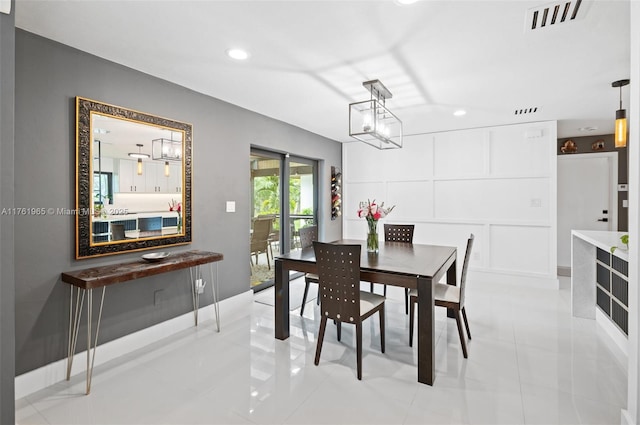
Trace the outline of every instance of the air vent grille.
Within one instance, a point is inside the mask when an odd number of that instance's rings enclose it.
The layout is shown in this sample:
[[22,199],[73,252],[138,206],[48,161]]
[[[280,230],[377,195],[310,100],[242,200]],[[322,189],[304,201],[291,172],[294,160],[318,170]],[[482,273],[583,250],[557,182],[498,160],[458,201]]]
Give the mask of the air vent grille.
[[578,17],[578,12],[582,2],[582,0],[575,0],[571,1],[556,2],[539,7],[527,10],[526,29],[531,31],[539,29],[548,28],[564,23],[570,22],[574,20]]
[[515,111],[515,115],[520,115],[536,113],[538,109],[537,107],[529,107],[531,108],[526,108],[516,109]]

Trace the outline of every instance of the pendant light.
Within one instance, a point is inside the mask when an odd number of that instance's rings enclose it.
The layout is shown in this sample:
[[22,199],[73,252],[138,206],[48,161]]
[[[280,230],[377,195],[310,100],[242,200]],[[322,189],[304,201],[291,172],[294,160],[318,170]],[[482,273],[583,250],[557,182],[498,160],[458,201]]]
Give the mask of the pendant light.
[[166,177],[169,177],[170,175],[170,166],[168,161],[165,161],[164,166],[164,173]]
[[137,158],[137,173],[138,175],[142,175],[143,171],[142,159],[145,158],[149,158],[150,156],[151,155],[147,154],[141,152],[141,148],[143,147],[143,144],[136,144],[136,145],[139,149],[139,153],[128,153],[128,156],[133,158]]
[[620,104],[619,108],[616,112],[615,131],[615,135],[614,139],[616,148],[621,148],[627,146],[627,123],[626,110],[622,108],[622,88],[630,83],[630,79],[625,79],[616,81],[612,82],[612,87],[620,87]]

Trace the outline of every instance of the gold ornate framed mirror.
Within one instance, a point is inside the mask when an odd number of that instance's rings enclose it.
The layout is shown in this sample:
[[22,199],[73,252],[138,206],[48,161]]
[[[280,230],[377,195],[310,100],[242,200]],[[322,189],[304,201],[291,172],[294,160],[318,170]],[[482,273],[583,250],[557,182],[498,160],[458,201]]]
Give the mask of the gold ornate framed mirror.
[[191,242],[191,204],[192,128],[190,124],[84,98],[76,97],[76,259],[148,249]]

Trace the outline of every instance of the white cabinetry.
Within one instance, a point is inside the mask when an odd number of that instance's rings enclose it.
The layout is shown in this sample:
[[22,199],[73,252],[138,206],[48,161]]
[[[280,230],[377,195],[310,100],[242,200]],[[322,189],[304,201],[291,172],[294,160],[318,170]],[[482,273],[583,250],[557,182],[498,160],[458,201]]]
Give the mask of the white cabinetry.
[[157,193],[182,193],[182,168],[180,163],[176,164],[170,163],[169,176],[165,176],[165,167],[164,162],[148,160],[143,160],[143,171],[141,176],[137,174],[137,160],[119,159],[119,188],[114,189],[118,192]]
[[170,163],[170,175],[167,181],[167,188],[166,193],[182,193],[182,185],[183,181],[182,168],[180,163]]
[[119,192],[145,192],[146,188],[144,169],[146,164],[143,161],[143,175],[137,175],[137,160],[132,160],[122,159],[119,161],[120,183]]
[[146,192],[155,193],[168,193],[168,187],[169,177],[165,176],[165,170],[164,163],[158,162],[148,162],[144,171],[146,184]]

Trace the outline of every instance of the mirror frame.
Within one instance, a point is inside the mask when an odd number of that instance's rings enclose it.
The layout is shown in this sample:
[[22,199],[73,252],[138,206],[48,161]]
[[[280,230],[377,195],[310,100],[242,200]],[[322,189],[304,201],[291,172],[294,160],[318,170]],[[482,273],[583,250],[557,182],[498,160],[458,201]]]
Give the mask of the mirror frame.
[[[192,163],[192,125],[190,124],[137,111],[76,96],[76,259],[80,259],[156,248],[169,245],[181,245],[191,243],[192,224],[191,219]],[[92,244],[92,214],[93,208],[92,185],[92,157],[91,148],[93,140],[92,113],[111,116],[115,118],[184,132],[183,161],[183,227],[184,234],[137,239],[129,241],[116,241],[109,243]]]

